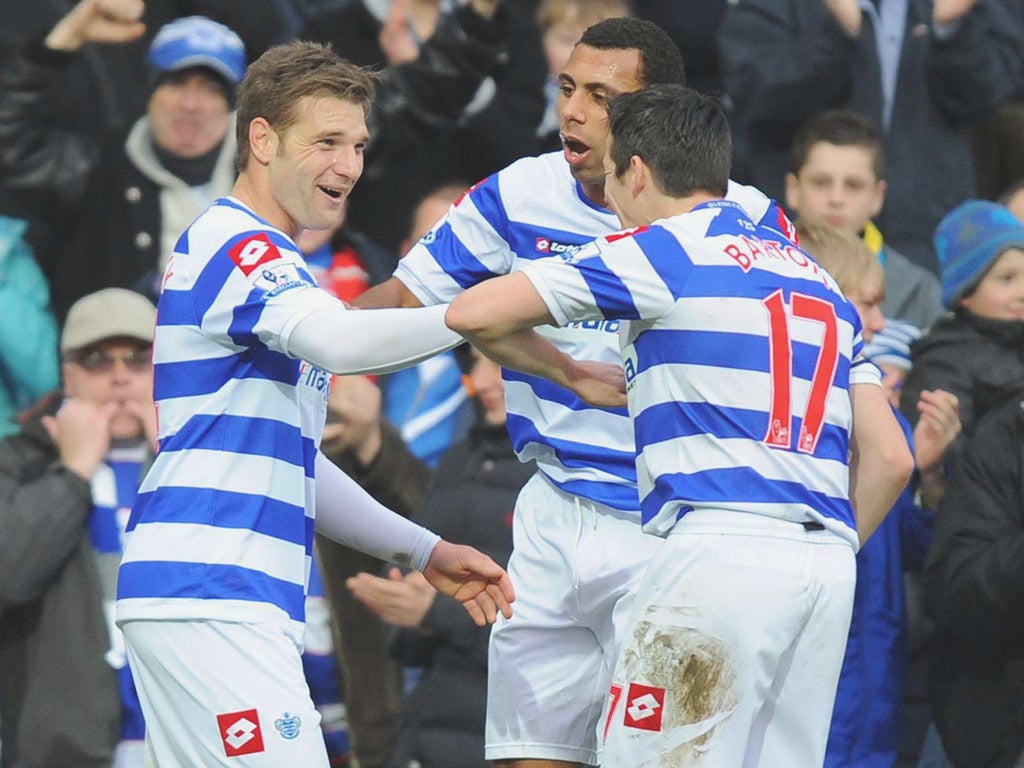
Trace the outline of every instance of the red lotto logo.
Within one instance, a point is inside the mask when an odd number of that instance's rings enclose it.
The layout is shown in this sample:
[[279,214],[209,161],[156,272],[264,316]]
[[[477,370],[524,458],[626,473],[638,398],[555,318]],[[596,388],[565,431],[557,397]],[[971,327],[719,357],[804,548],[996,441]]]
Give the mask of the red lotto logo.
[[280,253],[276,246],[271,243],[265,234],[259,234],[241,241],[230,249],[229,256],[247,277],[258,267],[262,264],[282,258]]
[[624,723],[626,727],[652,731],[661,731],[665,697],[665,688],[647,686],[635,683],[630,683],[626,699],[626,705]]
[[264,746],[257,709],[242,711],[217,715],[218,728],[227,757],[259,753],[264,751]]

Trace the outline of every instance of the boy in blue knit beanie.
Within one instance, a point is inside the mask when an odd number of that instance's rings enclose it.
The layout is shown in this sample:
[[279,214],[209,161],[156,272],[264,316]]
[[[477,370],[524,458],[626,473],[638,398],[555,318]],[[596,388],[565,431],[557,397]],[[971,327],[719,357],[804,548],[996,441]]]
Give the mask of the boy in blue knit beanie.
[[1024,320],[1024,284],[1014,287],[1013,278],[1024,279],[1024,226],[1005,206],[982,200],[969,200],[951,211],[938,225],[934,240],[941,273],[943,303],[949,310],[961,305],[980,315],[1010,320]]
[[947,451],[946,460],[949,470],[957,463],[965,436],[970,436],[980,415],[1013,393],[1024,390],[1024,227],[1005,206],[982,200],[970,200],[953,209],[937,226],[934,243],[941,270],[943,304],[951,311],[934,323],[929,333],[911,345],[913,367],[904,385],[903,413],[914,424],[919,416],[914,406],[922,390],[944,389],[958,396],[963,434]]

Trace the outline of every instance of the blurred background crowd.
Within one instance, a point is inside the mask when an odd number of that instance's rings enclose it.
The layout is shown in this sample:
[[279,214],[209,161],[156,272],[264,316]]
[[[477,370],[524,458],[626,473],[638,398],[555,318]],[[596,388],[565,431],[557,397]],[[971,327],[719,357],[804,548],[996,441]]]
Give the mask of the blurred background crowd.
[[[272,45],[298,37],[328,43],[347,59],[382,72],[364,172],[336,229],[304,233],[298,242],[321,285],[347,301],[390,276],[405,250],[426,234],[468,186],[524,156],[560,150],[557,77],[584,28],[604,18],[634,14],[663,26],[683,52],[689,86],[720,98],[733,124],[735,181],[756,185],[785,206],[812,254],[836,273],[855,263],[858,280],[838,281],[862,310],[869,347],[914,445],[919,470],[896,510],[860,555],[857,605],[827,766],[1024,766],[1024,171],[1024,0],[144,0],[5,0],[0,34],[0,764],[3,768],[140,767],[144,726],[110,613],[123,524],[153,450],[151,324],[163,270],[182,229],[212,201],[230,191],[235,175],[234,97],[247,64]],[[440,768],[482,766],[487,634],[416,573],[406,573],[320,538],[307,609],[306,673],[334,765]],[[500,369],[468,348],[383,378],[347,377],[334,381],[323,451],[383,503],[507,563],[514,497],[532,470],[516,461],[506,434]],[[138,25],[109,25],[110,9],[129,3],[143,8]],[[82,407],[57,409],[73,397]]]

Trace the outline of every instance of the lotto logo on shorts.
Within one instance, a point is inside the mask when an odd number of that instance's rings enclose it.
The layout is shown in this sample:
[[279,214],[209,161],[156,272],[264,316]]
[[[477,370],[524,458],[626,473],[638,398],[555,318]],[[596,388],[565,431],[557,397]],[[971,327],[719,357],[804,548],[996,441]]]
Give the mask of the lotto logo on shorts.
[[633,728],[652,731],[661,731],[665,697],[665,689],[643,685],[635,683],[630,683],[626,699],[624,726]]
[[257,709],[255,709],[217,715],[218,728],[227,757],[231,757],[259,753],[265,750]]
[[275,245],[271,243],[265,234],[259,234],[252,237],[242,240],[230,249],[229,256],[247,277],[260,265],[283,258]]

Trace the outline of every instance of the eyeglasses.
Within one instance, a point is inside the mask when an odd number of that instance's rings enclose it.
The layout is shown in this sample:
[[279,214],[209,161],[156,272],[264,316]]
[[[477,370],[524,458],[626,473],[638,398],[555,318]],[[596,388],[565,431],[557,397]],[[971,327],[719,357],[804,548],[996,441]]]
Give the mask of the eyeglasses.
[[144,372],[152,366],[152,353],[150,349],[144,349],[124,354],[114,355],[104,351],[96,350],[80,355],[70,356],[70,360],[87,371],[97,373],[106,373],[112,370],[117,362],[121,362],[130,370],[134,372]]

